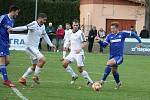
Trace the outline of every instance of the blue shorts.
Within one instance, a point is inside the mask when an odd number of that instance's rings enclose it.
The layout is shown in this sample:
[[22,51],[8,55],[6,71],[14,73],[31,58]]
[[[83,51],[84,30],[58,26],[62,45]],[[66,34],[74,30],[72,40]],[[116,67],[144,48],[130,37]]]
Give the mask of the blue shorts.
[[9,47],[2,46],[0,43],[0,57],[2,57],[6,56],[10,54],[9,49]]
[[116,65],[119,65],[123,63],[123,56],[114,56],[116,57],[112,57],[111,59],[115,59]]

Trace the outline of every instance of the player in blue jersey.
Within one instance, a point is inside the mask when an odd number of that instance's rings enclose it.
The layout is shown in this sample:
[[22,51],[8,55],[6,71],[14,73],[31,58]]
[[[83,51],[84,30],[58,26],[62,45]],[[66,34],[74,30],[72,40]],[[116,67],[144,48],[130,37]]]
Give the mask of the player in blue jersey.
[[14,19],[18,16],[19,11],[20,11],[18,7],[13,5],[14,6],[10,6],[9,11],[9,13],[7,14],[1,15],[0,18],[0,71],[3,77],[3,84],[9,87],[15,87],[15,85],[8,79],[6,67],[9,63],[9,34],[8,30],[12,27],[13,27],[14,23]]
[[121,85],[121,82],[119,78],[118,67],[118,65],[122,64],[123,60],[123,56],[124,46],[125,38],[132,36],[136,38],[138,40],[139,44],[136,46],[140,47],[141,41],[140,39],[135,32],[129,31],[119,31],[119,29],[118,24],[114,23],[116,24],[112,24],[111,27],[111,33],[107,35],[106,39],[104,41],[100,41],[100,43],[103,47],[107,47],[105,46],[110,45],[110,56],[108,61],[107,62],[104,72],[104,74],[100,82],[102,84],[103,84],[109,74],[110,74],[111,70],[116,83],[116,88],[114,89],[118,89]]

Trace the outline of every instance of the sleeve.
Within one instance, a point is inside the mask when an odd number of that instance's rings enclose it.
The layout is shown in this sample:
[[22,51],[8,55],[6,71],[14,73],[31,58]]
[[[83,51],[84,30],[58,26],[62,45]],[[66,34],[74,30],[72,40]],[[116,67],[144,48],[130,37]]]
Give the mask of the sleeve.
[[103,43],[108,45],[110,42],[109,35],[107,35]]
[[20,27],[15,27],[11,29],[14,31],[24,31],[28,29],[27,26],[18,26]]
[[122,36],[123,34],[124,38],[127,38],[131,36],[132,31],[122,31]]
[[0,18],[0,24],[1,24],[5,16],[3,15],[1,15]]
[[131,36],[132,36],[137,39],[139,43],[142,43],[141,39],[139,37],[135,32],[131,32]]
[[21,26],[12,28],[13,31],[21,31],[30,30],[34,30],[36,27],[34,22],[33,22],[31,23],[30,23],[25,26]]
[[0,18],[0,24],[6,28],[8,29],[13,27],[11,26],[6,22],[8,21],[5,17],[5,15],[1,15]]
[[42,36],[48,45],[52,47],[53,45],[47,34],[45,30],[45,26],[44,25],[43,32]]
[[123,31],[122,33],[125,38],[132,36],[137,39],[140,44],[142,42],[138,35],[134,32],[132,31]]
[[81,33],[81,40],[82,42],[86,42],[86,37],[85,39],[84,33]]

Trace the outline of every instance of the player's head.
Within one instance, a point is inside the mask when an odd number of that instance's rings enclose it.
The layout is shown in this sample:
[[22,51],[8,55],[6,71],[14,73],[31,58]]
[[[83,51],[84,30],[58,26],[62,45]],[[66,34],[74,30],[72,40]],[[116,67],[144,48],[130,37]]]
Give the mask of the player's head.
[[76,19],[74,19],[72,23],[72,25],[73,31],[77,31],[79,28],[79,21]]
[[65,29],[70,29],[70,24],[68,23],[66,23],[65,27],[67,28]]
[[20,11],[19,7],[15,6],[16,5],[11,5],[9,8],[9,15],[14,19],[17,17]]
[[117,23],[113,23],[112,25],[111,23],[111,32],[115,34],[118,33],[119,29],[119,25]]
[[44,13],[39,13],[38,18],[37,20],[40,25],[44,25],[42,24],[46,23],[47,17],[48,16]]
[[49,27],[52,27],[52,23],[50,21],[49,23]]

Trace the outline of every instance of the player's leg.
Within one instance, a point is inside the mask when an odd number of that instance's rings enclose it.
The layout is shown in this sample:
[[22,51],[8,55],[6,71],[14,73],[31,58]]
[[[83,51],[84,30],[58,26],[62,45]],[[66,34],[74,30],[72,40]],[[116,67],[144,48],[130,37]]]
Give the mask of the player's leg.
[[64,60],[62,63],[63,67],[65,68],[66,72],[70,73],[71,77],[72,77],[71,84],[73,84],[78,77],[78,76],[74,71],[69,65],[73,60],[72,56],[71,55],[70,53]]
[[91,85],[90,86],[94,83],[93,82],[89,75],[87,71],[83,69],[85,68],[83,68],[84,66],[84,55],[76,55],[75,58],[77,62],[78,70],[81,74],[86,81],[87,79],[87,85]]
[[104,82],[107,78],[111,71],[112,66],[115,65],[115,59],[113,58],[109,60],[108,59],[107,64],[105,68],[104,73],[100,82],[101,82],[102,85]]
[[36,66],[38,62],[38,60],[36,59],[32,59],[31,57],[31,61],[32,65],[33,66],[29,67],[28,68],[21,78],[19,79],[19,83],[23,84],[21,85],[26,85],[26,81],[30,74],[31,75],[35,70]]
[[39,84],[39,77],[44,65],[46,62],[45,58],[39,51],[37,58],[38,56],[38,60],[39,59],[37,64],[35,68],[34,75],[32,78],[35,83]]
[[63,60],[66,56],[67,52],[67,48],[65,47],[63,47]]
[[121,56],[116,56],[118,57],[114,57],[115,61],[116,64],[113,66],[112,67],[112,73],[114,77],[116,84],[116,89],[117,89],[121,86],[121,82],[119,77],[118,66],[119,65],[123,62],[123,57]]
[[[3,77],[3,84],[9,87],[15,87],[15,85],[9,80],[8,79],[7,73],[6,64],[8,65],[9,58],[10,57],[5,55],[5,56],[0,55],[0,70]],[[7,58],[7,62],[6,60]]]

